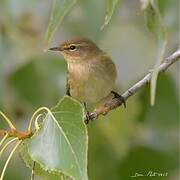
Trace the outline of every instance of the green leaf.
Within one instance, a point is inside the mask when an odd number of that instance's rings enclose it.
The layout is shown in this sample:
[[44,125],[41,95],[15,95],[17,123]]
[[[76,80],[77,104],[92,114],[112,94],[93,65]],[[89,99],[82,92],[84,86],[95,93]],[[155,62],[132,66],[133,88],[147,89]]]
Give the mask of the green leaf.
[[28,168],[33,169],[34,173],[38,176],[42,177],[43,179],[44,180],[51,180],[51,179],[55,180],[59,180],[62,175],[64,178],[64,175],[54,174],[50,171],[45,170],[41,167],[39,163],[34,163],[34,162],[30,156],[28,152],[28,144],[29,144],[31,140],[29,139],[25,139],[21,144],[19,148],[19,152],[21,157],[25,163],[27,167],[30,167]]
[[115,9],[119,1],[120,0],[106,0],[106,13],[104,23],[101,28],[102,29],[107,25],[108,25],[111,19]]
[[151,86],[151,105],[153,106],[155,102],[156,91],[156,87],[158,75],[158,68],[163,60],[164,55],[167,42],[166,39],[159,39],[158,42],[157,52],[156,63],[155,63],[153,72],[152,73],[151,84],[150,88]]
[[[69,97],[64,97],[58,104],[57,106],[47,113],[42,124],[42,126],[32,137],[27,143],[27,153],[32,161],[36,162],[40,167],[40,168],[49,173],[59,175],[63,174],[75,180],[87,180],[87,152],[88,140],[86,127],[83,121],[83,108],[81,104],[73,99]],[[27,164],[26,158],[24,158]]]
[[63,20],[65,16],[75,4],[78,0],[53,0],[52,4],[52,8],[50,18],[48,27],[47,34],[46,38],[48,43],[50,42],[59,25],[60,25]]
[[154,69],[152,73],[151,84],[151,105],[154,105],[155,101],[156,91],[156,84],[158,76],[158,68],[161,63],[163,60],[164,55],[167,42],[167,35],[166,30],[162,22],[162,21],[159,9],[156,0],[155,2],[151,0],[144,10],[144,12],[146,24],[148,28],[154,35],[156,39],[157,49],[156,57],[156,61],[154,67]]

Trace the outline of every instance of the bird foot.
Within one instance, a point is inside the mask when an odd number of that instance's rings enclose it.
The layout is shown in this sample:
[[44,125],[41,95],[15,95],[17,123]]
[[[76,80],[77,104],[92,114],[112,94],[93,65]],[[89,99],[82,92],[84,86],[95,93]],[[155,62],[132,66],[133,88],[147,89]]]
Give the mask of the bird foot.
[[85,116],[84,114],[85,118],[84,116],[85,121],[84,119],[85,124],[89,124],[90,121],[93,121],[93,118],[90,112],[89,111],[85,111]]
[[84,117],[85,121],[84,119],[85,124],[87,124],[91,121],[93,121],[93,117],[92,113],[89,112],[87,108],[87,104],[85,102],[83,103],[85,112],[84,116],[86,117]]

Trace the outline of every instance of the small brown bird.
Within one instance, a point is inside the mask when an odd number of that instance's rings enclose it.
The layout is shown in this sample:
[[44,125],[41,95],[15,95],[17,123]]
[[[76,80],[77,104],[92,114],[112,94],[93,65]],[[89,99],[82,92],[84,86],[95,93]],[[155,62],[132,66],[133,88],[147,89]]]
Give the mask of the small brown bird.
[[119,98],[120,100],[124,102],[123,98],[117,93],[113,91],[117,74],[116,68],[114,63],[110,57],[98,47],[95,43],[88,39],[84,38],[77,38],[70,40],[68,40],[61,44],[57,47],[50,48],[49,50],[55,51],[59,51],[64,57],[67,62],[68,66],[68,73],[66,89],[66,94],[69,95],[83,103],[87,113],[87,119],[90,120],[89,117],[90,117],[85,103],[91,102],[92,103],[98,102],[105,98],[111,94],[113,94],[115,98]]

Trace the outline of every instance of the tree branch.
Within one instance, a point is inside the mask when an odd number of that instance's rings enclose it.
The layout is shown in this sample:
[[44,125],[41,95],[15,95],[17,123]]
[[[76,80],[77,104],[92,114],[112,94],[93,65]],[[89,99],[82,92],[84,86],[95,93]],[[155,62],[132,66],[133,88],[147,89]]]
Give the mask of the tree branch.
[[[122,102],[117,99],[113,99],[108,102],[102,107],[96,110],[90,114],[90,118],[93,119],[97,119],[99,115],[106,115],[109,111],[118,107],[122,105]],[[146,75],[139,81],[122,94],[122,98],[123,96],[124,100],[126,100],[133,95],[142,88],[150,82],[151,78],[151,72],[150,72]],[[159,66],[158,71],[160,72],[164,72],[166,70],[174,63],[180,58],[180,49],[177,50],[177,51],[172,54],[172,55],[165,59],[163,63]]]
[[32,136],[33,134],[33,133],[28,131],[26,132],[17,131],[16,129],[14,130],[6,131],[8,130],[0,129],[0,138],[2,135],[2,137],[6,135],[7,133],[8,135],[8,137],[16,137],[20,140],[22,140]]

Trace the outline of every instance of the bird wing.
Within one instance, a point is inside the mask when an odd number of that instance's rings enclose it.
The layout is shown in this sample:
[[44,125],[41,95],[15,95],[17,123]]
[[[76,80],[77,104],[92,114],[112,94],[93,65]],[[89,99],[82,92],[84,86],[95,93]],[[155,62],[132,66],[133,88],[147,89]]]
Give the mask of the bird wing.
[[104,53],[103,57],[101,58],[101,62],[100,62],[103,66],[104,71],[105,69],[105,75],[111,77],[113,81],[115,81],[117,76],[117,72],[116,67],[112,59],[111,58],[108,54]]

